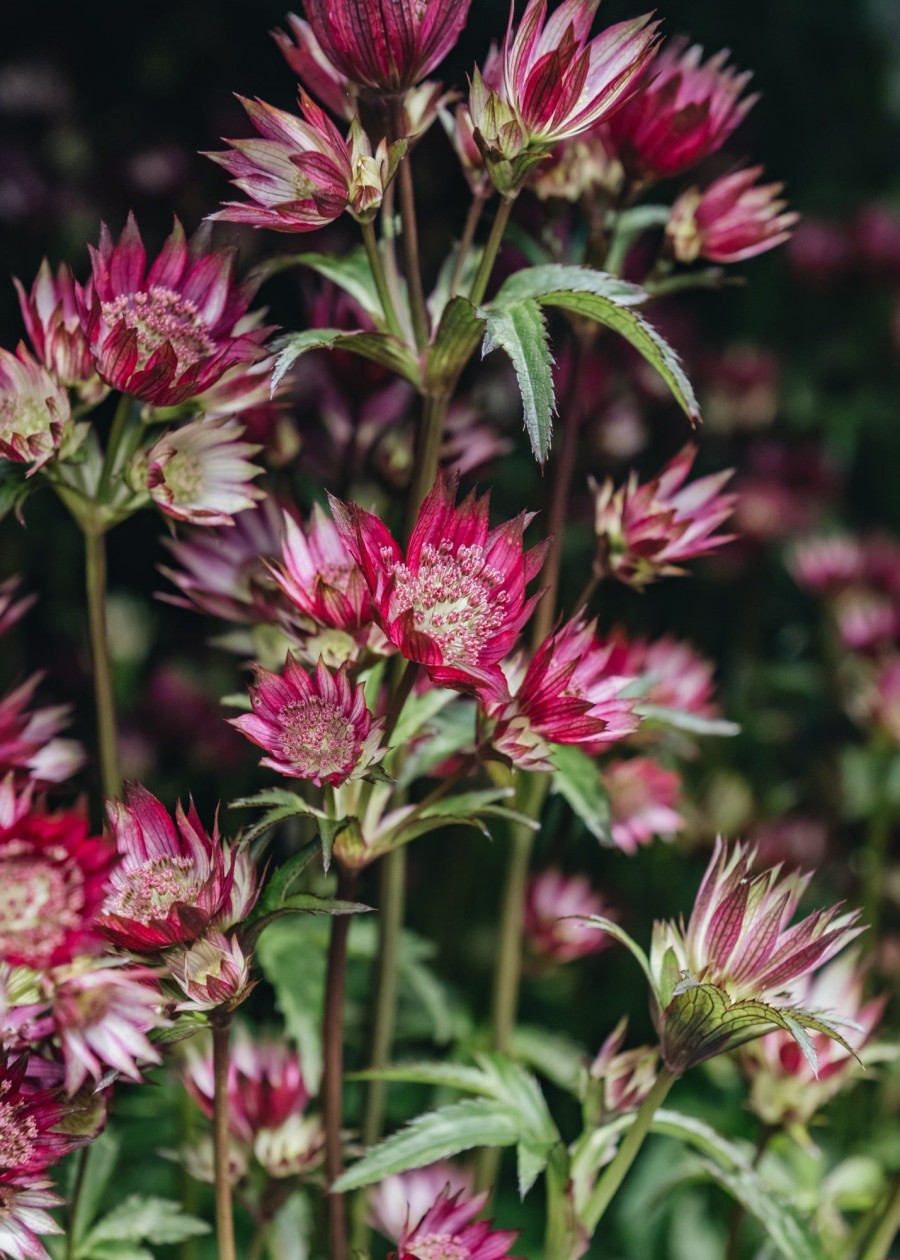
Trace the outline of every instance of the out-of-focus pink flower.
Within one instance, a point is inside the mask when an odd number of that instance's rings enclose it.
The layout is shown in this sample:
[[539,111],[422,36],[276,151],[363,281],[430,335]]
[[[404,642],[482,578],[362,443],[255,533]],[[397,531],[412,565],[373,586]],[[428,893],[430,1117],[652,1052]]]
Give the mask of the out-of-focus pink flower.
[[864,554],[860,541],[851,535],[833,534],[815,537],[799,542],[792,548],[788,561],[789,568],[798,584],[815,593],[834,593],[841,588],[860,580],[865,573]]
[[900,745],[900,658],[894,657],[879,669],[874,681],[869,706],[869,710],[875,723]]
[[12,1260],[49,1260],[49,1255],[40,1240],[42,1236],[63,1234],[62,1228],[50,1215],[48,1210],[62,1206],[64,1201],[53,1190],[51,1181],[39,1175],[33,1176],[10,1172],[0,1174],[0,1252]]
[[579,920],[593,916],[614,917],[605,902],[594,891],[588,878],[581,875],[568,876],[556,869],[548,869],[530,879],[526,895],[524,928],[527,945],[540,957],[556,963],[563,963],[605,950],[612,942],[602,929]]
[[58,733],[64,728],[70,714],[70,706],[54,706],[30,710],[29,705],[43,676],[39,672],[0,699],[0,774],[4,775],[13,770],[19,779],[26,779],[39,786],[64,782],[80,769],[85,760],[83,749],[76,741],[58,737]]
[[332,499],[332,511],[348,550],[360,566],[372,593],[376,617],[389,641],[408,659],[423,664],[434,683],[459,690],[477,690],[503,697],[507,687],[499,662],[508,654],[538,597],[525,598],[526,585],[539,573],[547,545],[523,551],[523,533],[531,518],[527,512],[492,530],[488,524],[489,494],[477,499],[473,492],[457,506],[458,477],[440,474],[422,506],[405,555],[380,519],[356,506]]
[[4,634],[17,624],[35,602],[37,598],[36,594],[20,595],[22,580],[20,576],[16,575],[11,577],[0,584],[0,635]]
[[233,364],[260,358],[267,329],[258,325],[248,332],[241,328],[253,290],[234,283],[234,252],[209,250],[206,231],[197,233],[189,244],[179,220],[150,268],[135,216],[129,214],[125,228],[116,243],[104,223],[97,249],[91,248],[93,290],[86,298],[83,320],[100,376],[113,388],[160,407],[176,405],[208,390]]
[[405,91],[423,78],[442,61],[455,43],[466,21],[470,0],[305,0],[306,14],[321,53],[339,74],[356,84],[389,94]]
[[874,204],[862,206],[852,226],[852,239],[856,254],[863,266],[873,277],[882,282],[895,283],[900,277],[900,215],[893,206]]
[[789,238],[791,228],[800,218],[795,212],[786,212],[786,201],[780,198],[784,184],[755,184],[764,168],[754,167],[728,174],[715,181],[702,191],[694,188],[684,192],[673,205],[666,230],[667,238],[678,261],[690,264],[700,257],[724,264],[750,259],[777,246]]
[[617,489],[611,479],[601,485],[593,484],[595,503],[595,529],[599,550],[598,563],[602,571],[632,586],[641,587],[663,576],[678,575],[684,572],[678,566],[686,560],[708,554],[732,540],[733,535],[715,533],[734,509],[735,495],[720,493],[732,474],[731,470],[703,477],[685,485],[697,453],[697,447],[689,443],[671,460],[657,477],[641,485],[633,472],[627,483]]
[[189,1000],[178,1003],[178,1010],[206,1011],[220,1008],[233,1009],[243,1001],[253,987],[250,983],[250,959],[244,954],[236,937],[228,938],[216,929],[212,929],[187,949],[173,951],[165,959],[170,973]]
[[371,627],[374,613],[369,589],[361,570],[351,554],[338,528],[319,506],[315,504],[308,527],[304,528],[286,512],[284,519],[284,540],[281,555],[283,563],[272,568],[276,581],[287,598],[318,627],[341,630],[355,636]]
[[690,644],[666,636],[654,641],[640,639],[630,640],[615,637],[609,641],[618,646],[621,656],[619,670],[641,679],[641,686],[640,704],[708,718],[718,717],[719,709],[714,700],[714,665],[695,650]]
[[394,1243],[398,1243],[409,1222],[418,1222],[444,1189],[469,1196],[474,1193],[474,1176],[472,1171],[447,1161],[440,1161],[431,1165],[386,1177],[368,1190],[369,1220],[373,1228]]
[[110,872],[116,859],[115,850],[104,839],[90,835],[87,819],[72,812],[50,814],[31,809],[0,828],[0,887],[4,888],[0,911],[0,960],[39,969],[65,963],[79,954],[95,951],[99,943],[95,930],[95,920],[105,898]]
[[121,860],[112,875],[100,925],[105,935],[120,948],[140,953],[155,953],[171,946],[194,941],[220,920],[231,893],[237,856],[234,850],[227,852],[220,839],[216,820],[211,837],[204,828],[192,802],[187,815],[178,803],[174,821],[159,800],[139,784],[127,784],[124,801],[107,802],[109,822]]
[[897,636],[900,631],[900,608],[890,596],[874,589],[863,587],[851,587],[838,593],[832,603],[832,610],[840,639],[851,650],[861,652],[877,651],[889,645]]
[[492,1223],[476,1219],[484,1209],[487,1199],[486,1193],[470,1197],[460,1190],[454,1193],[446,1187],[418,1221],[409,1220],[399,1240],[398,1260],[442,1260],[443,1256],[469,1260],[513,1260],[509,1250],[518,1236],[518,1231],[496,1231],[492,1229]]
[[734,521],[740,536],[766,543],[779,539],[792,539],[806,534],[818,524],[828,507],[836,498],[840,488],[840,475],[816,444],[804,444],[797,447],[767,441],[753,444],[735,487],[737,494]]
[[[727,347],[704,364],[705,377],[702,388],[702,410],[705,423],[710,429],[728,433],[749,431],[754,432],[767,427],[774,421],[780,404],[782,367],[778,358],[772,351],[750,343],[740,343]],[[747,463],[742,465],[742,473],[762,471],[767,459],[771,464],[773,451],[782,450],[788,457],[791,452],[772,443],[764,446],[753,445],[747,452]],[[799,481],[801,463],[799,459],[796,473]],[[822,461],[820,457],[815,466],[817,472]]]
[[[12,1057],[0,1052],[0,1187],[5,1178],[14,1175],[26,1177],[38,1174],[84,1143],[77,1138],[62,1132],[67,1106],[56,1091],[44,1088],[30,1080],[28,1074],[29,1061],[27,1056]],[[0,1230],[3,1219],[0,1215]]]
[[780,863],[790,867],[817,868],[823,863],[827,855],[829,840],[828,830],[823,820],[803,815],[794,815],[763,823],[754,828],[752,840],[760,865],[767,867]]
[[792,237],[787,250],[788,261],[795,274],[808,284],[818,286],[833,282],[846,274],[852,263],[852,241],[845,225],[812,218],[804,214]]
[[[536,651],[517,687],[512,681],[513,696],[498,701],[489,696],[485,704],[486,713],[496,724],[492,738],[493,746],[524,770],[552,770],[549,744],[576,744],[592,755],[633,733],[640,722],[634,711],[635,701],[622,694],[636,679],[619,668],[621,654],[615,646],[598,642],[596,624],[574,619],[544,641]],[[514,675],[515,666],[507,668]]]
[[62,386],[76,388],[83,401],[98,402],[107,390],[99,378],[82,322],[81,311],[90,304],[90,297],[77,282],[66,264],[60,264],[55,276],[45,258],[30,291],[26,293],[20,281],[14,278],[22,316],[30,343],[37,358]]
[[609,796],[612,822],[611,833],[615,845],[625,853],[635,853],[640,845],[649,843],[654,837],[671,837],[686,824],[677,810],[681,795],[681,778],[676,771],[666,769],[650,758],[638,757],[611,763],[602,774]]
[[259,763],[289,777],[307,779],[319,786],[326,783],[337,786],[352,778],[361,777],[383,757],[386,750],[380,747],[384,722],[372,720],[361,685],[352,686],[345,667],[333,674],[320,661],[311,677],[289,653],[282,675],[256,667],[256,686],[249,689],[254,712],[229,720],[244,735],[270,754]]
[[233,516],[253,506],[254,502],[264,497],[264,492],[250,484],[263,470],[249,460],[260,447],[240,441],[244,429],[237,421],[225,417],[216,419],[203,418],[163,435],[146,454],[147,466],[146,483],[152,499],[165,514],[177,520],[212,526],[233,525]]
[[[793,1038],[781,1029],[754,1042],[742,1055],[742,1063],[752,1083],[750,1106],[766,1125],[806,1124],[819,1109],[841,1090],[857,1063],[850,1051],[821,1033],[810,1032],[817,1059],[816,1074]],[[864,1001],[865,974],[857,954],[852,951],[830,963],[815,976],[807,977],[791,992],[794,1004],[833,1021],[855,1054],[862,1053],[880,1020],[886,1003],[886,996]]]
[[623,1018],[601,1047],[590,1068],[591,1079],[602,1084],[603,1091],[598,1119],[601,1122],[614,1116],[636,1110],[655,1084],[658,1069],[659,1053],[656,1047],[643,1046],[627,1051],[621,1050],[627,1030],[627,1018]]
[[89,1080],[99,1084],[110,1068],[133,1082],[142,1080],[139,1064],[159,1064],[160,1056],[145,1036],[148,1031],[165,1023],[160,1013],[162,999],[155,973],[148,968],[131,966],[122,960],[99,966],[80,960],[71,966],[54,972],[47,980],[54,1030],[60,1045],[65,1065],[65,1089],[72,1096]]
[[301,93],[301,118],[257,100],[240,99],[262,139],[226,141],[232,149],[207,155],[229,173],[233,184],[250,198],[249,203],[231,202],[209,217],[284,232],[313,231],[348,212],[357,220],[368,223],[375,215],[404,150],[404,141],[389,146],[383,139],[375,151],[356,118],[345,140],[325,113],[308,97]]
[[616,192],[622,185],[623,171],[620,163],[611,152],[601,127],[592,132],[568,139],[556,146],[552,152],[533,172],[529,181],[529,187],[541,200],[560,199],[575,204],[584,197],[594,195],[600,190],[610,193]]
[[475,138],[475,125],[468,105],[460,102],[452,112],[445,108],[440,113],[441,122],[457,156],[464,176],[473,195],[486,199],[492,191],[492,182],[482,153]]
[[57,383],[47,370],[30,355],[24,345],[20,343],[16,355],[0,348],[0,459],[31,465],[28,476],[37,472],[57,454],[71,420],[71,408],[66,390]]
[[668,41],[647,68],[644,80],[623,107],[614,113],[607,127],[616,153],[632,175],[641,181],[681,174],[721,148],[755,102],[756,96],[740,98],[751,76],[747,73],[738,74],[727,64],[729,53],[723,50],[704,63],[702,46],[687,46],[687,40],[675,39]]

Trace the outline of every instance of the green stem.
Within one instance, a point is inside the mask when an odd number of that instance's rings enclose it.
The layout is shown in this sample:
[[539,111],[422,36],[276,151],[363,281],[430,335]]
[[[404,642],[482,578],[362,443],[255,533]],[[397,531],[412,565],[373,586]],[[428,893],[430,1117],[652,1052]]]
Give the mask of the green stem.
[[500,203],[469,296],[472,303],[477,306],[483,300],[506,229],[514,202],[514,198],[503,198]]
[[[742,1226],[745,1216],[745,1209],[742,1203],[735,1201],[731,1215],[728,1239],[725,1256],[725,1260],[736,1260],[739,1253],[739,1245]],[[757,1144],[752,1164],[753,1168],[757,1168],[765,1152],[779,1130],[773,1126],[767,1126],[761,1131]]]
[[892,832],[893,814],[887,783],[888,759],[880,739],[876,736],[870,747],[870,756],[874,764],[875,798],[869,820],[863,862],[863,921],[869,926],[873,939],[878,932],[885,883],[884,872]]
[[[328,1185],[329,1253],[330,1260],[348,1260],[347,1223],[344,1196],[330,1191],[330,1187],[343,1172],[342,1126],[343,1122],[343,1023],[345,982],[348,936],[351,916],[337,915],[332,918],[330,939],[327,962],[323,1035],[324,1065],[322,1097],[326,1155],[326,1173]],[[356,873],[340,869],[337,895],[339,899],[352,900],[355,893]]]
[[551,1153],[545,1175],[546,1195],[546,1222],[544,1255],[559,1260],[569,1260],[580,1253],[576,1247],[576,1224],[572,1202],[569,1196],[569,1162],[565,1150],[560,1146]]
[[859,1260],[885,1260],[900,1231],[900,1175],[896,1175],[893,1181],[883,1211],[873,1233],[868,1238],[864,1250],[860,1253]]
[[106,581],[107,573],[105,535],[98,531],[86,531],[84,535],[85,547],[86,586],[96,714],[98,749],[102,790],[107,797],[114,798],[122,789],[118,762],[115,709],[108,644],[106,613]]
[[601,1176],[582,1213],[582,1221],[589,1236],[593,1236],[600,1221],[639,1152],[656,1112],[667,1096],[677,1077],[663,1067],[653,1087],[642,1104],[624,1138],[615,1157]]
[[389,287],[382,257],[373,222],[365,222],[360,225],[366,251],[378,295],[389,331],[399,339],[405,340]]
[[450,398],[443,394],[438,396],[428,395],[424,396],[419,431],[417,437],[415,456],[415,474],[410,487],[407,505],[406,530],[407,538],[412,533],[421,505],[433,486],[438,469],[445,419]]
[[[400,942],[405,912],[406,868],[406,848],[402,847],[387,854],[380,865],[380,886],[379,945],[374,1018],[370,1064],[376,1070],[388,1065],[392,1052],[397,1001]],[[386,1084],[382,1081],[371,1081],[367,1094],[363,1126],[363,1141],[366,1146],[373,1146],[381,1136],[385,1110]]]
[[[410,156],[408,152],[402,159],[397,174],[400,202],[405,272],[416,346],[420,351],[427,344],[429,333],[428,317],[422,280],[414,189]],[[402,95],[392,98],[389,107],[389,131],[392,139],[398,139],[405,129],[405,113]]]
[[103,465],[97,490],[97,502],[102,503],[106,500],[115,469],[118,453],[129,417],[132,405],[132,398],[126,394],[122,394],[116,408],[107,441]]
[[74,1260],[76,1250],[78,1215],[81,1198],[86,1179],[91,1149],[89,1144],[79,1152],[74,1184],[70,1200],[68,1212],[68,1225],[65,1244],[65,1260]]
[[488,198],[481,195],[475,195],[470,206],[464,228],[463,234],[459,244],[453,271],[449,286],[448,294],[451,299],[456,295],[462,278],[468,256],[471,250],[476,230]]
[[215,1020],[212,1026],[214,1093],[213,1127],[215,1182],[215,1215],[218,1260],[236,1260],[230,1168],[229,1103],[228,1091],[229,1047],[231,1020],[229,1016]]

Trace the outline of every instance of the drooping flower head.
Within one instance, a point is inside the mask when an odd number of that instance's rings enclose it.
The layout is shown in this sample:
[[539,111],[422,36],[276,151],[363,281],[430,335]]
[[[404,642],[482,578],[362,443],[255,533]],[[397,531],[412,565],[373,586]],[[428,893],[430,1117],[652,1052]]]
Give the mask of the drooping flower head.
[[781,198],[782,183],[756,184],[764,168],[753,167],[721,177],[702,191],[696,188],[684,192],[673,205],[666,230],[667,239],[678,262],[690,263],[701,257],[714,262],[726,264],[749,259],[778,246],[789,238],[791,227],[799,220],[797,213],[786,211],[787,202]]
[[355,118],[345,139],[320,107],[301,92],[301,118],[257,100],[240,99],[261,139],[227,141],[230,150],[206,154],[228,172],[234,185],[249,197],[249,203],[230,202],[209,218],[232,221],[282,232],[301,232],[317,229],[348,212],[361,223],[373,219],[405,148],[405,141],[389,145],[383,139],[375,150]]
[[472,1171],[447,1161],[440,1161],[427,1166],[388,1176],[368,1191],[369,1219],[372,1227],[394,1243],[398,1243],[409,1223],[419,1221],[445,1188],[471,1197],[474,1192],[474,1176]]
[[684,820],[677,810],[681,795],[681,778],[676,771],[666,769],[650,758],[638,757],[614,762],[604,769],[603,778],[610,800],[611,832],[614,843],[625,853],[634,853],[640,845],[649,843],[656,836],[671,837],[684,826]]
[[645,80],[627,102],[609,120],[608,131],[616,153],[633,176],[641,180],[669,177],[683,173],[721,148],[758,98],[741,96],[752,75],[738,72],[728,65],[729,52],[722,51],[703,63],[703,49],[696,45],[688,47],[685,40],[677,39],[667,42],[647,68]]
[[[621,654],[615,645],[601,643],[597,638],[596,624],[576,619],[565,624],[540,645],[517,685],[512,681],[513,695],[498,701],[489,698],[484,706],[488,717],[496,722],[491,743],[522,769],[552,769],[549,744],[579,745],[591,755],[635,732],[640,721],[634,712],[634,701],[624,694],[635,676],[621,670]],[[507,669],[510,675],[515,675],[515,664]]]
[[42,1236],[63,1234],[62,1228],[49,1214],[48,1210],[61,1206],[64,1201],[52,1190],[52,1181],[39,1175],[34,1176],[0,1173],[0,1253],[14,1260],[49,1260],[49,1255],[40,1240]]
[[379,518],[354,505],[331,499],[333,514],[347,549],[360,566],[373,598],[376,618],[387,637],[407,659],[423,664],[434,683],[459,690],[480,690],[503,697],[507,686],[498,662],[508,654],[538,597],[526,598],[526,586],[539,572],[547,546],[523,551],[523,532],[531,518],[527,513],[491,530],[488,523],[489,494],[478,499],[473,492],[457,506],[458,477],[441,475],[422,505],[405,554]]
[[453,1193],[446,1187],[417,1222],[410,1220],[399,1241],[397,1260],[513,1260],[510,1249],[518,1236],[518,1231],[494,1231],[491,1222],[477,1220],[486,1203],[487,1195],[481,1194],[471,1197],[460,1191]]
[[130,215],[117,243],[103,224],[98,249],[91,248],[94,287],[82,316],[100,377],[115,389],[161,407],[179,404],[209,389],[233,364],[261,357],[266,328],[239,331],[253,291],[234,282],[234,253],[210,250],[203,229],[189,243],[178,219],[158,256],[148,268],[146,251],[134,215]]
[[0,699],[0,776],[13,771],[18,781],[24,779],[38,786],[64,782],[79,770],[84,762],[84,751],[76,741],[58,737],[70,716],[70,706],[63,705],[32,709],[30,703],[43,676],[39,672]]
[[612,917],[609,908],[594,891],[589,879],[581,875],[568,876],[556,869],[548,869],[530,879],[525,904],[525,938],[530,948],[540,957],[561,964],[604,950],[612,942],[602,929],[579,920],[595,916]]
[[311,30],[321,51],[333,67],[354,84],[389,94],[405,91],[421,80],[442,61],[455,43],[466,21],[470,0],[305,0],[305,9]]
[[15,355],[0,347],[0,459],[31,465],[29,475],[39,470],[57,454],[71,419],[71,408],[66,390],[56,382],[49,372],[29,354],[21,343]]
[[633,471],[625,485],[616,488],[611,479],[600,485],[593,485],[599,570],[637,588],[663,576],[682,574],[681,562],[710,553],[733,539],[733,535],[715,533],[733,510],[736,495],[720,493],[732,474],[731,470],[703,477],[685,485],[699,448],[690,443],[669,462],[659,476],[642,485]]
[[259,451],[259,447],[240,440],[244,428],[234,419],[221,417],[197,420],[163,435],[150,449],[145,458],[147,462],[146,483],[152,499],[167,516],[180,521],[211,526],[234,525],[233,516],[249,508],[265,494],[251,483],[263,470],[249,459]]
[[139,784],[127,784],[123,800],[106,803],[109,822],[121,860],[110,881],[110,889],[100,922],[104,934],[120,948],[139,953],[153,953],[198,939],[225,911],[234,881],[236,853],[226,851],[220,839],[217,820],[210,836],[203,826],[192,802],[186,815],[180,803],[176,807],[174,820],[159,800]]
[[34,353],[39,361],[63,386],[76,388],[81,398],[88,402],[98,402],[107,390],[99,378],[82,321],[82,310],[90,306],[90,297],[75,280],[67,265],[61,263],[54,276],[48,261],[44,259],[29,294],[18,279],[14,279],[23,321]]
[[104,839],[90,835],[87,819],[70,811],[50,814],[34,808],[23,814],[19,809],[0,828],[0,961],[40,969],[68,962],[77,955],[95,950],[100,945],[94,926],[105,897],[111,870],[116,860],[115,849]]
[[289,653],[282,675],[256,667],[256,686],[249,689],[253,711],[229,722],[269,754],[259,763],[291,778],[309,779],[320,787],[324,782],[336,787],[352,778],[360,777],[385,755],[379,746],[384,722],[373,720],[366,703],[362,685],[352,686],[345,667],[332,674],[320,659],[312,677]]

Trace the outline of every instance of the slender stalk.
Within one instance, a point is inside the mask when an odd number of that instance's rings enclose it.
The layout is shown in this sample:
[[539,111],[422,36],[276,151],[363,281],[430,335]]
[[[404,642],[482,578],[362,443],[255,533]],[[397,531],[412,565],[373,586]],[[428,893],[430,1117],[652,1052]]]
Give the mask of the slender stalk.
[[213,1129],[215,1181],[215,1211],[218,1260],[236,1260],[230,1169],[229,1110],[228,1088],[229,1050],[231,1015],[215,1019],[212,1027],[214,1091]]
[[[745,1209],[742,1203],[735,1201],[731,1215],[725,1260],[737,1260],[742,1225],[745,1217]],[[754,1168],[758,1166],[765,1152],[778,1131],[775,1126],[767,1126],[761,1131],[757,1144],[752,1164]]]
[[79,1208],[88,1168],[91,1146],[84,1146],[79,1153],[74,1184],[70,1200],[68,1212],[68,1224],[65,1243],[65,1260],[74,1260],[76,1249],[78,1218]]
[[884,888],[884,867],[888,856],[893,820],[893,814],[887,782],[888,760],[880,739],[877,735],[870,745],[870,757],[874,764],[875,798],[869,819],[863,861],[863,919],[870,929],[873,936],[877,934],[881,913]]
[[119,450],[132,405],[132,398],[126,394],[122,394],[116,408],[107,441],[103,465],[97,491],[97,500],[101,503],[105,500],[111,484]]
[[106,613],[106,580],[107,574],[105,536],[102,532],[86,531],[84,535],[85,549],[86,588],[96,715],[98,749],[101,783],[104,795],[113,798],[121,791],[121,781],[118,763],[115,710],[108,644]]
[[379,245],[377,239],[373,222],[367,222],[360,225],[365,248],[386,322],[391,333],[403,341],[404,336],[390,290]]
[[407,503],[406,534],[408,538],[414,528],[420,507],[433,485],[438,469],[445,417],[449,400],[445,395],[438,396],[426,395],[423,400],[422,412],[415,450],[414,477],[410,487]]
[[[323,1037],[324,1067],[322,1094],[326,1157],[326,1176],[330,1187],[343,1172],[342,1128],[343,1116],[343,1021],[346,963],[350,916],[337,915],[332,918],[327,964]],[[328,1198],[329,1236],[329,1260],[348,1260],[348,1240],[344,1196],[330,1192]],[[351,900],[355,892],[356,873],[340,869],[337,898]]]
[[[427,344],[429,333],[428,317],[422,280],[419,247],[419,241],[411,160],[408,153],[401,161],[397,175],[401,214],[405,274],[409,296],[414,336],[417,348],[421,350]],[[403,98],[398,96],[391,99],[389,106],[389,130],[393,140],[404,134],[405,124]]]
[[502,198],[500,204],[469,295],[473,304],[477,305],[483,300],[511,213],[514,202],[512,198]]
[[602,1174],[582,1213],[582,1222],[591,1237],[602,1217],[619,1188],[636,1157],[650,1128],[654,1115],[665,1099],[677,1077],[663,1068],[650,1092],[644,1100],[615,1157]]
[[868,1238],[864,1249],[860,1254],[859,1260],[886,1260],[891,1250],[892,1245],[900,1232],[900,1174],[894,1178],[884,1210],[874,1231]]
[[462,278],[468,256],[471,250],[476,230],[488,198],[478,194],[474,195],[467,216],[462,237],[459,244],[454,268],[449,286],[449,297],[453,298],[456,294]]
[[[387,854],[380,864],[380,884],[379,947],[374,1017],[370,1064],[373,1069],[383,1068],[389,1064],[393,1045],[397,1001],[399,948],[405,912],[406,869],[406,848],[399,848]],[[386,1084],[382,1081],[371,1081],[368,1089],[363,1124],[363,1141],[369,1147],[381,1138],[385,1110]]]

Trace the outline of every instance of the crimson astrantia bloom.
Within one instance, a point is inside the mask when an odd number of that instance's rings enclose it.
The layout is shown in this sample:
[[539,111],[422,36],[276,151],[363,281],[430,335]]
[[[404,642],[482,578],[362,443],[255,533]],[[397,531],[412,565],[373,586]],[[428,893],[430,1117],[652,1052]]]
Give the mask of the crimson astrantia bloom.
[[627,853],[634,853],[640,845],[649,843],[655,836],[670,837],[683,828],[686,820],[676,811],[681,795],[681,778],[676,771],[666,769],[649,758],[637,757],[627,760],[614,762],[603,770],[604,784],[609,795],[612,839],[617,847]]
[[102,906],[116,856],[114,848],[104,839],[90,835],[87,819],[70,811],[52,814],[32,809],[0,827],[0,960],[39,969],[68,962],[74,956],[95,950],[99,944],[95,929],[96,917]]
[[304,528],[285,512],[282,560],[273,570],[278,585],[295,606],[318,626],[342,630],[354,634],[372,623],[374,614],[371,596],[363,574],[335,523],[315,504],[308,527]]
[[408,89],[425,77],[451,50],[465,24],[471,0],[305,0],[306,14],[321,51],[338,72],[356,84],[390,94]]
[[491,1228],[492,1222],[476,1220],[484,1208],[488,1197],[486,1193],[471,1197],[460,1191],[453,1193],[446,1187],[418,1222],[409,1221],[400,1239],[397,1260],[513,1260],[509,1250],[518,1236],[518,1231],[496,1231]]
[[84,401],[97,402],[105,395],[106,388],[98,377],[95,363],[82,322],[82,311],[90,306],[90,283],[86,292],[75,280],[67,265],[61,263],[55,276],[45,258],[28,294],[18,279],[14,279],[22,316],[31,345],[37,358],[63,386],[76,388]]
[[253,506],[254,502],[264,497],[264,492],[252,485],[252,479],[260,475],[264,469],[251,463],[250,458],[260,450],[259,446],[240,441],[244,428],[233,418],[202,418],[166,434],[157,440],[145,456],[147,463],[146,483],[152,499],[163,513],[177,520],[212,526],[233,525],[233,516]]
[[103,932],[117,947],[139,953],[153,953],[197,939],[225,910],[234,880],[236,851],[227,852],[220,839],[217,819],[211,836],[205,831],[192,801],[187,815],[179,802],[173,819],[160,801],[143,786],[129,783],[125,788],[124,801],[107,801],[108,819],[121,859],[110,880],[110,890],[99,922]]
[[366,704],[363,686],[352,686],[345,667],[332,674],[320,660],[313,675],[308,674],[290,653],[281,675],[256,667],[256,686],[249,689],[253,712],[228,721],[248,738],[271,754],[259,763],[289,777],[308,779],[320,787],[324,782],[336,787],[352,778],[360,777],[384,756],[386,750],[379,747],[384,722],[373,720]]
[[85,1142],[61,1131],[66,1115],[66,1104],[54,1090],[44,1088],[28,1078],[28,1056],[12,1058],[0,1050],[0,1181],[10,1174],[28,1175],[39,1174]]
[[364,223],[375,217],[406,143],[389,146],[383,139],[375,150],[355,118],[346,140],[327,116],[305,93],[300,96],[301,118],[259,101],[239,98],[262,139],[227,140],[230,150],[206,154],[228,172],[234,185],[251,199],[249,203],[230,202],[210,217],[285,232],[313,231],[347,213]]
[[546,550],[546,543],[524,552],[523,533],[532,516],[526,513],[491,530],[488,523],[489,493],[478,499],[473,491],[457,506],[458,477],[440,474],[421,507],[405,555],[382,522],[358,506],[331,499],[332,510],[344,543],[361,568],[373,597],[376,617],[390,642],[408,659],[423,664],[434,683],[458,690],[478,690],[500,699],[506,692],[506,683],[498,662],[510,652],[538,597],[525,598],[526,586],[539,572]]
[[706,476],[685,485],[699,448],[689,443],[671,460],[657,477],[642,485],[633,471],[625,485],[616,488],[611,479],[600,485],[593,484],[595,503],[595,529],[599,551],[597,562],[602,572],[638,588],[661,577],[682,574],[681,562],[710,553],[732,540],[734,536],[715,532],[732,513],[737,496],[720,492],[732,475],[732,470]]
[[[621,653],[616,644],[603,644],[596,637],[596,623],[576,619],[565,624],[539,646],[518,684],[512,680],[513,695],[500,700],[485,697],[485,712],[496,723],[492,737],[493,746],[524,770],[552,770],[549,744],[579,745],[592,755],[600,752],[608,745],[633,733],[640,722],[634,711],[635,701],[623,694],[636,677],[621,668]],[[515,665],[506,668],[512,676]]]
[[40,1241],[41,1236],[63,1234],[62,1228],[49,1214],[47,1210],[62,1206],[64,1200],[52,1190],[52,1181],[39,1175],[32,1176],[13,1173],[0,1173],[0,1253],[12,1260],[49,1260],[49,1254]]
[[71,409],[67,393],[41,364],[30,355],[24,345],[20,344],[15,355],[0,347],[0,459],[30,464],[29,475],[35,473],[57,454],[71,420]]
[[474,1193],[474,1177],[472,1171],[445,1160],[433,1164],[386,1177],[368,1190],[369,1217],[372,1227],[391,1241],[397,1243],[410,1222],[419,1222],[444,1189],[470,1196]]
[[70,706],[54,706],[32,709],[30,703],[43,676],[39,672],[0,699],[0,775],[13,771],[19,779],[25,779],[39,786],[62,782],[71,777],[84,763],[84,752],[76,741],[57,737],[70,716]]
[[729,53],[724,50],[703,63],[703,49],[696,45],[688,47],[686,39],[669,40],[647,68],[644,82],[608,123],[609,135],[616,153],[632,175],[642,180],[674,176],[687,170],[720,149],[759,97],[740,98],[752,75],[737,72],[727,64]]
[[178,219],[157,258],[148,268],[146,251],[134,216],[130,214],[118,242],[114,242],[107,226],[102,225],[98,249],[90,248],[94,283],[82,316],[100,377],[115,389],[160,407],[179,404],[210,388],[233,364],[259,358],[268,329],[258,326],[246,332],[237,329],[246,314],[253,289],[235,284],[233,251],[210,251],[207,233],[202,229],[188,242]]
[[603,931],[592,924],[576,920],[597,916],[612,917],[609,908],[595,892],[588,878],[581,875],[568,876],[555,869],[548,869],[531,878],[526,894],[524,927],[526,942],[536,954],[553,962],[563,963],[604,950],[613,942]]
[[701,257],[714,262],[727,264],[752,258],[777,246],[789,238],[791,228],[800,218],[795,212],[786,212],[786,202],[780,196],[784,185],[780,183],[756,184],[764,168],[756,167],[734,172],[715,181],[704,190],[691,189],[682,194],[672,207],[666,231],[667,238],[679,262],[690,263]]

